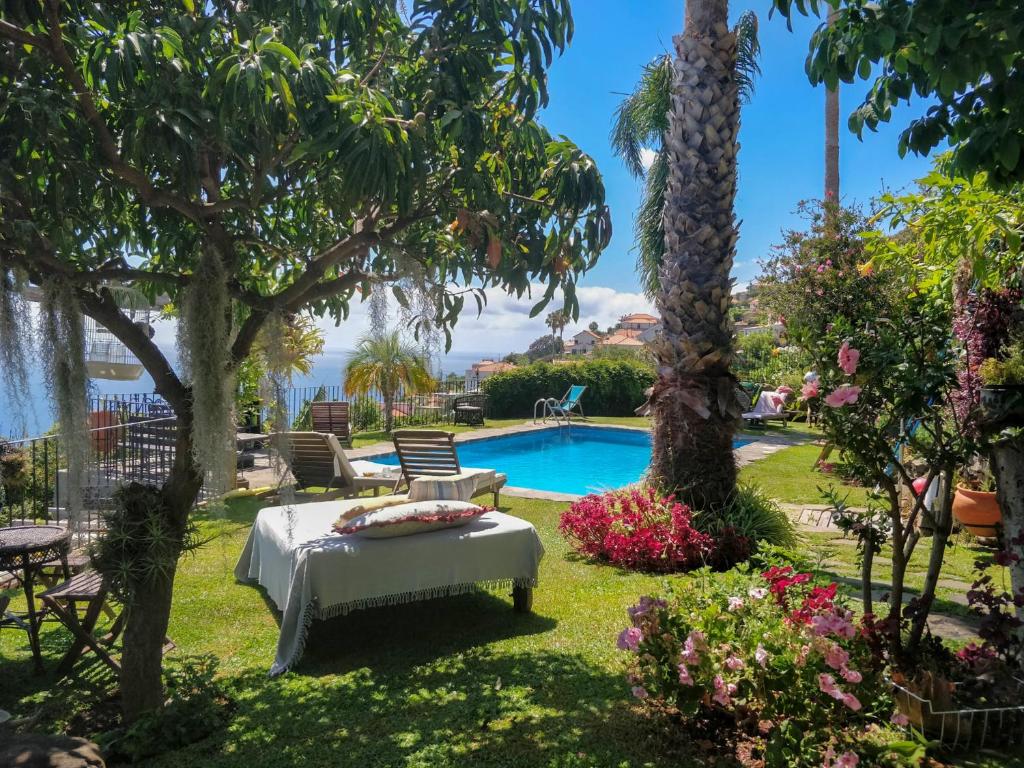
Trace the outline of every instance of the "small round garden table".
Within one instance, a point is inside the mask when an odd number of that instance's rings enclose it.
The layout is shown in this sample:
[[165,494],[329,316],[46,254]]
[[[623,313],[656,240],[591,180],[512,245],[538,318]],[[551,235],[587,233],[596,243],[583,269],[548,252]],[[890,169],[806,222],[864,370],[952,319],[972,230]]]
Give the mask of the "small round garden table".
[[26,597],[30,644],[37,673],[41,673],[43,669],[39,637],[40,616],[36,612],[33,589],[35,580],[41,568],[60,561],[66,579],[70,576],[66,558],[70,547],[70,531],[62,527],[53,525],[24,525],[0,528],[0,571],[19,572]]

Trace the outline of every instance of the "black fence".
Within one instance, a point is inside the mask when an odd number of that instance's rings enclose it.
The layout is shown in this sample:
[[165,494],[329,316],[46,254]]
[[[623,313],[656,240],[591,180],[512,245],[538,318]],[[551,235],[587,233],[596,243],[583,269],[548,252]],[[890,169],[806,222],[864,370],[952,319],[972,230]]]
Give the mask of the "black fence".
[[[88,460],[82,483],[82,509],[75,526],[84,535],[101,529],[103,512],[111,507],[115,490],[131,482],[160,485],[168,476],[174,463],[178,421],[167,403],[155,394],[102,395],[90,401]],[[0,526],[47,521],[62,524],[70,523],[66,455],[61,434],[50,434],[22,439],[0,440]],[[311,430],[311,402],[349,400],[353,433],[379,431],[385,427],[385,402],[379,393],[348,398],[339,384],[288,388],[284,398],[286,430]],[[458,397],[475,391],[467,388],[462,380],[449,380],[437,391],[424,394],[398,393],[391,405],[394,427],[444,425],[452,423],[452,409]],[[240,432],[270,432],[283,427],[274,424],[274,410],[264,403],[257,403],[241,415]]]
[[[67,459],[63,437],[58,434],[0,442],[0,525],[24,524],[45,521],[61,524],[73,523],[79,535],[88,535],[101,529],[103,511],[112,507],[114,491],[132,481],[159,485],[168,477],[174,462],[178,421],[172,416],[151,417],[137,409],[123,408],[93,411],[91,420],[100,424],[89,430],[87,461],[81,484],[81,509],[76,520],[72,521],[69,507]],[[106,418],[102,414],[111,414],[110,424]]]
[[[319,385],[303,387],[293,387],[286,390],[284,402],[285,418],[289,429],[296,431],[311,429],[310,403],[324,401],[346,401],[350,403],[352,433],[380,431],[385,427],[386,404],[379,392],[351,397],[345,396],[342,385]],[[466,387],[464,380],[450,380],[432,393],[411,394],[399,391],[390,407],[395,428],[451,424],[453,407],[457,397],[477,391]],[[259,431],[276,431],[273,411],[262,403],[259,412],[260,424],[249,422],[250,427],[259,427]]]

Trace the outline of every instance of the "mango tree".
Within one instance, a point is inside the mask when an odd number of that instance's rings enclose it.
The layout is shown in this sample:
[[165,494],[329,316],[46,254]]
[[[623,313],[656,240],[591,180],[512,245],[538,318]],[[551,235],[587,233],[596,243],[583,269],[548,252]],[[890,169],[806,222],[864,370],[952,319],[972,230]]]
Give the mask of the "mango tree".
[[[570,41],[573,30],[568,0],[415,0],[315,0],[294,4],[268,2],[79,3],[56,0],[1,0],[0,15],[0,324],[4,359],[22,364],[32,342],[19,291],[27,282],[43,289],[44,336],[63,430],[70,435],[84,431],[85,390],[81,314],[104,325],[137,356],[178,418],[175,464],[161,486],[124,500],[122,532],[140,521],[159,533],[159,552],[136,541],[109,569],[129,604],[120,682],[126,719],[162,705],[161,646],[168,624],[177,558],[188,538],[190,511],[205,480],[210,482],[231,443],[231,378],[263,327],[304,311],[343,320],[352,301],[416,273],[437,298],[433,323],[449,334],[468,295],[482,308],[488,286],[523,297],[536,282],[545,285],[536,313],[561,289],[570,313],[578,313],[573,286],[606,245],[611,233],[601,177],[593,161],[567,139],[551,137],[535,117],[547,100],[546,69]],[[180,311],[182,364],[176,371],[164,351],[119,307],[118,290],[126,285],[154,299],[165,294]],[[81,458],[70,451],[71,475],[80,473]]]

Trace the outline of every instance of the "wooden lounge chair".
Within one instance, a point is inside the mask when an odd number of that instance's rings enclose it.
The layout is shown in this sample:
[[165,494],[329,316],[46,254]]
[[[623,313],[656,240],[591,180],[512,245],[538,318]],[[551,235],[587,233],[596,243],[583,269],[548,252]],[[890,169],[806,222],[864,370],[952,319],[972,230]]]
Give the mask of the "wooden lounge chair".
[[457,396],[454,401],[452,409],[453,425],[463,424],[471,426],[484,424],[484,420],[487,398],[486,394],[480,393]]
[[[453,475],[490,472],[491,471],[461,467],[454,442],[454,433],[438,430],[398,430],[393,433],[393,440],[401,466],[402,480],[407,484],[418,478],[446,477]],[[499,503],[500,490],[507,483],[507,476],[501,473],[496,473],[491,481],[482,487],[477,486],[476,494],[487,492],[493,493],[495,508]]]
[[316,432],[283,432],[272,435],[272,443],[285,461],[300,490],[315,487],[325,487],[325,494],[317,494],[321,498],[352,497],[370,488],[376,496],[381,488],[393,490],[402,478],[396,468],[365,461],[350,462],[344,453],[338,440],[334,435]]
[[312,431],[334,435],[343,448],[352,448],[350,422],[350,404],[346,401],[315,401],[310,403]]
[[782,393],[764,390],[760,393],[753,409],[742,414],[742,418],[751,426],[762,425],[771,420],[782,421],[785,428],[789,421],[798,416],[799,412],[787,409],[785,403],[787,396]]

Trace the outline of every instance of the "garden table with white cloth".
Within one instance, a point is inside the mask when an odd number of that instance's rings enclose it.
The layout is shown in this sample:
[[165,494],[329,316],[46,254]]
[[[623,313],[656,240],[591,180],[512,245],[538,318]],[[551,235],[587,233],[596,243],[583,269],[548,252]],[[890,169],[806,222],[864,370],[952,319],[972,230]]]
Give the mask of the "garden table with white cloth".
[[536,586],[539,564],[545,551],[533,526],[524,520],[492,510],[463,526],[393,538],[368,538],[334,533],[331,528],[343,511],[366,500],[352,499],[263,508],[258,514],[234,573],[238,581],[258,583],[283,613],[276,656],[269,675],[277,676],[295,665],[301,657],[312,619],[329,619],[357,609],[467,593],[480,588],[510,587],[525,590]]

